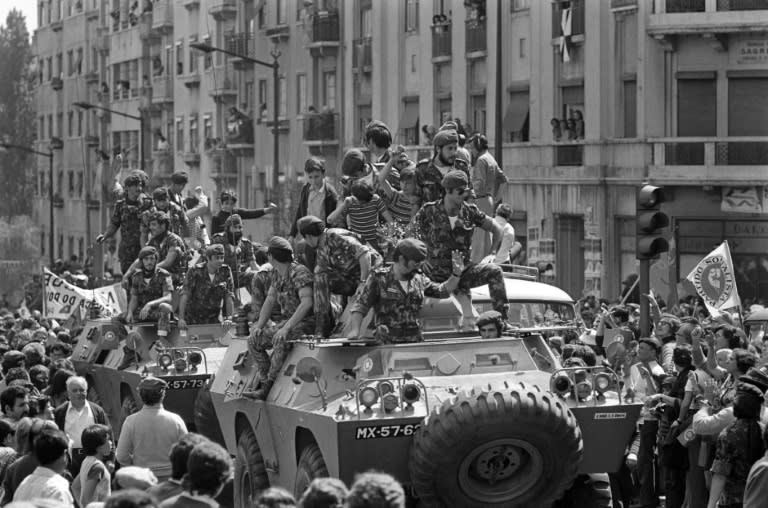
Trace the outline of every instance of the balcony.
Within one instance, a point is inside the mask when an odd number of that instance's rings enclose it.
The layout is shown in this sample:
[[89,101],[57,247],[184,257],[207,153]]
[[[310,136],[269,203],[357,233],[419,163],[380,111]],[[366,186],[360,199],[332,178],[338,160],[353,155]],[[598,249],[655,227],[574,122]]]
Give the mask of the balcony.
[[183,0],[183,4],[186,9],[192,11],[190,10],[198,9],[200,4],[200,0]]
[[87,20],[94,20],[98,19],[100,15],[99,8],[97,7],[86,10],[85,14]]
[[478,56],[485,56],[487,49],[487,31],[486,18],[479,20],[466,20],[466,52],[468,56],[475,54]]
[[173,81],[171,77],[167,76],[157,76],[153,78],[152,85],[152,104],[159,105],[173,105]]
[[139,18],[138,25],[139,35],[141,40],[147,41],[153,39],[159,38],[159,33],[153,29],[154,18],[152,12],[147,12],[141,14]]
[[585,9],[584,0],[572,0],[569,2],[557,2],[552,4],[552,38],[556,39],[563,36],[563,22],[569,13],[571,22],[571,31],[570,36],[583,36],[585,33]]
[[63,82],[62,78],[57,77],[53,77],[51,80],[51,86],[53,90],[58,91],[62,90],[63,88]]
[[180,77],[180,81],[188,88],[196,88],[200,86],[201,77],[198,69],[191,72]]
[[554,162],[556,166],[584,166],[584,144],[554,144]]
[[61,19],[57,19],[59,20],[51,21],[50,26],[50,27],[53,32],[57,32],[62,31],[63,27],[63,20]]
[[340,40],[339,16],[337,11],[322,11],[313,16],[310,32],[310,40],[307,45],[313,56],[320,56],[325,48],[338,48]]
[[152,16],[152,30],[158,36],[172,33],[173,27],[173,6],[170,0],[159,0],[153,5]]
[[[232,53],[250,57],[255,57],[254,35],[250,32],[242,32],[225,35],[224,41],[225,49]],[[230,57],[230,60],[236,69],[240,70],[253,68],[254,63],[238,57]]]
[[237,88],[233,70],[225,66],[217,66],[206,70],[205,77],[210,96],[218,103],[231,102],[235,102],[237,98]]
[[310,146],[320,146],[331,145],[335,146],[339,144],[338,113],[321,113],[313,115],[305,115],[303,119],[303,134],[304,144]]
[[97,28],[96,36],[93,41],[94,47],[103,55],[109,54],[111,43],[111,41],[108,27],[103,26]]
[[452,54],[452,27],[451,23],[442,23],[440,24],[432,25],[432,61],[435,63],[443,61],[450,61]]
[[285,24],[281,24],[265,29],[265,36],[271,40],[275,44],[279,42],[284,41],[288,39],[290,35],[290,29],[289,25]]
[[98,84],[100,80],[99,78],[100,78],[98,71],[90,71],[85,74],[85,80],[87,84]]
[[765,168],[768,164],[768,137],[725,137],[723,138],[667,138],[650,140],[653,146],[653,162],[649,169],[651,178],[656,182],[680,185],[687,185],[707,183],[711,185],[727,185],[736,184],[751,185],[768,183],[768,173]]
[[[648,18],[647,32],[662,43],[666,35],[702,35],[715,42],[717,34],[755,32],[763,32],[768,30],[768,0],[655,0],[653,13]],[[723,41],[717,41],[721,51],[726,50]]]
[[370,72],[372,68],[372,40],[369,36],[368,38],[356,39],[353,43],[353,69],[359,72]]
[[214,0],[213,4],[208,11],[211,16],[217,21],[226,21],[235,19],[237,15],[237,6],[235,0]]
[[89,135],[85,137],[85,139],[86,145],[90,147],[98,147],[100,141],[99,136],[91,135]]
[[182,158],[185,164],[192,166],[199,166],[200,162],[200,153],[195,150],[191,151],[186,151],[182,153]]

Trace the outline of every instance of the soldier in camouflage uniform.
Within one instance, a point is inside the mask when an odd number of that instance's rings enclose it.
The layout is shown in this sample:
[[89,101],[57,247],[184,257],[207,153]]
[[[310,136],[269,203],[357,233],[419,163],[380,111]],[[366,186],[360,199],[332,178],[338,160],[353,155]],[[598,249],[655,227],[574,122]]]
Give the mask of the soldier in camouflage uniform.
[[140,251],[138,258],[141,265],[134,273],[131,279],[130,288],[130,298],[126,320],[130,323],[136,321],[158,321],[158,336],[167,335],[167,327],[170,315],[172,311],[171,302],[173,289],[170,274],[164,269],[157,266],[158,255],[155,247],[147,246]]
[[112,237],[119,229],[121,239],[118,251],[118,257],[120,261],[122,273],[126,273],[131,265],[136,259],[141,248],[141,214],[152,207],[152,200],[141,192],[141,178],[137,175],[129,175],[124,181],[125,198],[117,200],[107,231],[99,235],[96,240],[100,245],[106,239]]
[[[258,320],[260,313],[270,289],[274,270],[268,259],[267,250],[266,246],[257,243],[254,247],[256,262],[259,266],[257,270],[251,275],[249,286],[249,290],[251,297],[251,308],[256,317],[254,321]],[[271,320],[276,322],[280,320],[281,312],[279,304],[276,301],[273,306]]]
[[189,269],[185,278],[181,293],[179,308],[179,329],[185,329],[188,324],[204,324],[217,323],[224,303],[224,324],[228,325],[234,312],[234,285],[230,269],[224,262],[224,249],[222,245],[216,244],[207,247],[205,252],[207,261],[196,265]]
[[330,301],[331,293],[352,297],[367,279],[371,269],[381,265],[383,261],[381,255],[369,246],[363,244],[360,238],[352,232],[338,228],[326,229],[324,223],[317,217],[310,215],[298,220],[298,228],[308,245],[316,250],[316,265],[314,271],[314,312],[316,320],[315,335],[320,336],[327,336],[330,331],[330,321],[331,308]]
[[[271,285],[257,322],[252,328],[248,343],[250,355],[258,367],[259,375],[254,386],[256,390],[248,394],[251,398],[262,400],[266,398],[281,369],[290,349],[290,340],[295,340],[306,334],[310,334],[314,330],[313,303],[313,279],[312,274],[307,267],[294,261],[292,247],[288,241],[280,237],[274,237],[269,241],[268,250],[269,263],[273,266],[273,277]],[[279,303],[281,310],[281,320],[272,326],[268,326],[274,303]],[[269,348],[273,349],[271,359],[267,353]]]
[[442,184],[446,194],[441,200],[424,204],[414,218],[416,226],[428,248],[429,253],[426,261],[425,272],[429,277],[438,282],[445,281],[451,273],[452,265],[451,255],[456,250],[460,251],[466,266],[462,274],[458,289],[464,317],[464,327],[474,327],[469,296],[469,289],[487,284],[494,308],[507,320],[507,297],[502,269],[496,264],[475,264],[469,262],[471,244],[475,228],[480,227],[492,233],[492,254],[498,250],[502,236],[502,230],[498,224],[479,210],[477,206],[466,202],[464,198],[468,190],[468,175],[462,171],[454,170],[443,177]]
[[[416,185],[415,194],[420,199],[419,205],[426,203],[439,200],[446,194],[441,183],[444,176],[452,170],[459,170],[465,173],[469,181],[469,166],[465,161],[456,157],[459,137],[453,122],[447,122],[435,136],[433,140],[435,152],[434,158],[418,161],[415,172]],[[467,186],[470,192],[465,198],[471,196],[471,188]]]
[[150,216],[149,221],[150,234],[149,245],[157,249],[159,260],[158,266],[167,270],[171,275],[174,286],[174,288],[179,288],[183,283],[185,274],[188,268],[188,259],[185,245],[181,237],[176,234],[169,231],[170,220],[168,215],[164,212],[156,211]]
[[150,236],[149,225],[149,219],[153,212],[159,211],[167,213],[170,219],[169,231],[181,237],[185,236],[188,226],[188,219],[182,207],[170,200],[169,190],[165,187],[159,187],[154,190],[152,194],[154,205],[150,210],[145,211],[142,215],[142,243],[146,245]]
[[363,319],[370,309],[374,311],[373,324],[376,329],[376,338],[383,343],[420,342],[422,338],[419,321],[419,313],[425,297],[447,298],[458,286],[464,266],[460,251],[454,252],[451,275],[444,283],[438,284],[419,272],[420,267],[427,256],[427,247],[423,242],[409,237],[398,242],[393,253],[394,265],[375,269],[365,282],[359,298],[352,304],[350,328],[347,334],[349,338],[359,337]]
[[242,275],[247,271],[255,270],[257,268],[253,245],[248,239],[242,238],[243,224],[241,217],[237,214],[232,214],[225,221],[223,232],[215,234],[211,240],[212,244],[220,244],[224,246],[225,254],[225,263],[229,266],[233,276],[235,288],[245,287],[246,278]]

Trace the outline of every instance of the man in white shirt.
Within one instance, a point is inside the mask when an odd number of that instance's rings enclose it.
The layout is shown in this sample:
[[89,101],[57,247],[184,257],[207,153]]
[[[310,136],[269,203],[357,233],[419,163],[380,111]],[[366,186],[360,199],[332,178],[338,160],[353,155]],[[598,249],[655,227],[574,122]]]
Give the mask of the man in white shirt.
[[509,222],[513,214],[512,208],[506,204],[500,204],[496,209],[494,221],[497,222],[502,229],[502,240],[498,250],[495,255],[492,262],[498,264],[508,264],[519,255],[522,248],[521,244],[515,241],[515,232],[513,227]]
[[14,493],[13,502],[19,502],[26,501],[31,502],[38,499],[57,501],[61,507],[74,508],[74,500],[70,490],[69,482],[61,475],[66,471],[67,461],[68,438],[61,430],[45,430],[34,440],[34,453],[40,465],[26,478],[22,482]]
[[138,385],[139,394],[143,404],[141,410],[127,417],[123,424],[116,451],[116,458],[122,466],[132,465],[151,469],[160,483],[171,477],[170,449],[187,431],[185,424],[180,416],[164,409],[163,404],[167,383],[161,379],[147,375]]

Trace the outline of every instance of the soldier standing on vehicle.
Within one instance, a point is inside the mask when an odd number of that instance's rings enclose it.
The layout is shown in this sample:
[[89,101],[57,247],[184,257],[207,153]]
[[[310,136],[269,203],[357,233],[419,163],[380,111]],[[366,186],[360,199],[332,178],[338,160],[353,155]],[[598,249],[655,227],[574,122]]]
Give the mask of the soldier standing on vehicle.
[[[415,172],[416,176],[416,194],[420,199],[420,204],[440,200],[445,194],[445,190],[441,183],[445,175],[452,171],[457,170],[461,171],[467,175],[467,181],[469,181],[469,166],[464,160],[456,158],[459,139],[455,124],[449,122],[442,126],[440,130],[433,139],[435,154],[432,159],[426,159],[418,162]],[[469,187],[468,182],[465,187]]]
[[[255,391],[248,395],[252,398],[262,401],[266,398],[280,371],[290,349],[290,344],[286,341],[298,339],[301,335],[312,333],[315,324],[313,314],[313,276],[307,267],[294,261],[292,245],[285,239],[280,237],[273,237],[268,243],[268,259],[273,268],[273,279],[266,299],[260,313],[258,321],[253,327],[249,338],[248,345],[251,356],[258,367],[259,373]],[[280,304],[281,320],[272,326],[267,326],[275,303]],[[267,353],[269,348],[273,349],[271,359]]]
[[166,335],[169,318],[172,311],[171,303],[173,287],[170,273],[157,265],[158,256],[156,247],[146,246],[140,251],[138,259],[140,267],[135,270],[130,282],[130,298],[126,320],[130,323],[136,321],[142,322],[147,320],[158,321],[158,336]]
[[464,197],[469,190],[469,182],[467,174],[463,171],[453,170],[446,174],[441,181],[446,195],[440,200],[424,204],[414,218],[414,222],[428,248],[428,254],[424,273],[437,282],[448,280],[453,265],[452,253],[457,250],[461,252],[465,265],[458,288],[458,295],[462,304],[463,322],[465,328],[471,328],[473,311],[469,294],[470,289],[487,284],[494,309],[507,321],[507,303],[506,291],[502,269],[496,264],[481,264],[469,263],[472,240],[475,228],[479,227],[492,233],[492,254],[496,254],[502,238],[502,230],[498,224],[479,210],[476,205],[465,202]]
[[154,207],[146,211],[142,215],[142,244],[146,245],[149,239],[150,235],[149,221],[153,213],[158,211],[168,213],[170,221],[169,231],[181,237],[185,235],[188,227],[188,219],[182,207],[170,199],[169,190],[165,187],[157,187],[152,194]]
[[196,265],[189,269],[185,278],[180,297],[178,327],[185,330],[188,324],[202,324],[217,323],[224,304],[224,321],[225,327],[234,313],[234,286],[231,271],[224,263],[225,253],[222,244],[215,244],[207,247],[206,252],[207,261]]
[[316,321],[315,334],[319,336],[326,336],[329,328],[331,306],[330,301],[331,293],[352,297],[361,289],[372,269],[380,265],[383,261],[379,253],[361,242],[358,237],[349,231],[337,228],[326,229],[324,223],[319,218],[310,215],[298,220],[298,228],[308,245],[316,250],[316,264],[314,272],[314,312]]
[[124,181],[125,197],[117,201],[107,230],[96,238],[97,244],[102,244],[104,240],[113,236],[119,229],[121,239],[118,252],[122,273],[127,273],[128,269],[135,260],[141,248],[141,217],[143,212],[151,208],[152,200],[141,192],[141,178],[137,175],[129,175]]
[[347,336],[353,338],[361,336],[360,329],[364,318],[370,309],[374,310],[373,323],[376,329],[376,339],[386,343],[420,342],[422,338],[419,322],[419,312],[423,304],[424,297],[447,298],[458,286],[464,266],[460,251],[453,254],[451,276],[441,284],[436,283],[418,271],[428,254],[427,246],[419,240],[407,238],[398,242],[393,253],[394,265],[375,269],[365,282],[359,297],[352,305],[350,326]]
[[215,234],[212,239],[212,244],[220,244],[224,246],[225,256],[225,264],[229,266],[233,276],[235,289],[244,287],[247,278],[242,275],[247,271],[254,270],[259,267],[256,263],[253,245],[248,239],[242,238],[243,224],[241,217],[237,214],[232,214],[226,219],[223,232]]

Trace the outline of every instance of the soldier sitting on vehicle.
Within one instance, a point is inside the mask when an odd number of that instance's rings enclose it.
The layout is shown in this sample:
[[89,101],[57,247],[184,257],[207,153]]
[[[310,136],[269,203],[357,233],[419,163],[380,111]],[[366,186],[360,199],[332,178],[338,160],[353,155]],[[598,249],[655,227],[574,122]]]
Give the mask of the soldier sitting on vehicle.
[[375,269],[365,282],[359,298],[352,304],[350,329],[347,333],[348,338],[361,337],[360,329],[364,318],[370,309],[374,310],[373,323],[376,329],[375,338],[383,343],[396,343],[419,342],[422,338],[419,322],[419,313],[425,297],[446,298],[458,287],[461,274],[464,268],[463,260],[460,251],[455,251],[453,255],[451,276],[440,285],[418,271],[427,256],[427,246],[419,240],[407,238],[398,242],[393,253],[394,263],[390,266]]
[[[425,266],[425,274],[437,282],[447,281],[453,266],[452,253],[458,250],[461,254],[465,263],[470,259],[470,250],[474,231],[477,226],[493,234],[491,253],[495,255],[502,238],[502,230],[498,224],[479,210],[476,205],[465,202],[464,198],[469,189],[469,179],[465,172],[453,169],[444,176],[441,182],[446,194],[439,200],[424,204],[414,218],[414,222],[428,248],[428,254]],[[469,289],[487,284],[493,304],[493,308],[501,314],[507,327],[507,298],[503,272],[500,266],[492,263],[484,264],[470,263],[463,267],[457,294],[462,305],[463,325],[464,329],[471,329],[473,311],[470,298]]]
[[231,317],[234,312],[234,285],[230,268],[224,264],[225,253],[222,244],[212,244],[205,249],[207,261],[198,264],[189,269],[185,278],[180,297],[178,327],[183,330],[187,328],[187,324],[204,324],[217,323],[224,304],[224,327],[231,325]]
[[[271,285],[257,322],[252,328],[248,343],[249,352],[258,368],[258,378],[254,380],[255,391],[250,392],[247,396],[259,400],[265,400],[281,369],[290,349],[289,340],[297,340],[301,335],[310,334],[314,330],[313,303],[313,276],[307,267],[294,261],[292,247],[288,241],[280,237],[272,237],[268,245],[268,259],[273,268],[273,277]],[[268,323],[275,303],[280,304],[281,314],[280,321],[270,326]],[[267,353],[269,348],[273,349],[271,359]]]
[[225,220],[223,232],[215,234],[211,240],[213,244],[220,244],[224,246],[225,256],[225,263],[229,266],[233,276],[235,288],[245,287],[245,281],[248,279],[242,275],[247,271],[257,269],[253,245],[248,239],[242,237],[243,227],[243,222],[241,217],[237,214],[232,214]]
[[308,245],[316,250],[316,265],[314,271],[314,313],[316,321],[315,334],[319,336],[327,336],[329,328],[331,308],[330,301],[331,293],[352,297],[361,289],[372,269],[380,265],[382,261],[380,254],[370,247],[362,243],[357,235],[347,230],[336,228],[326,229],[322,220],[315,216],[309,215],[298,220],[298,228]]
[[476,323],[481,339],[492,339],[501,337],[504,326],[503,316],[498,312],[494,310],[483,312],[477,319]]
[[150,235],[149,221],[153,213],[158,211],[167,213],[169,215],[170,223],[169,231],[177,235],[181,236],[185,235],[188,225],[188,219],[182,207],[178,204],[171,200],[168,187],[157,187],[152,193],[154,205],[150,210],[145,211],[142,215],[141,234],[142,244],[146,245],[149,239]]
[[126,322],[158,321],[158,336],[166,336],[169,318],[172,311],[171,302],[172,285],[170,273],[157,265],[158,257],[156,247],[146,246],[140,250],[138,261],[141,266],[135,271],[130,281],[130,298],[126,318]]

